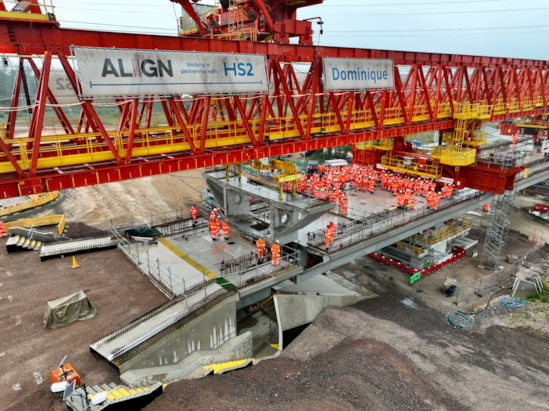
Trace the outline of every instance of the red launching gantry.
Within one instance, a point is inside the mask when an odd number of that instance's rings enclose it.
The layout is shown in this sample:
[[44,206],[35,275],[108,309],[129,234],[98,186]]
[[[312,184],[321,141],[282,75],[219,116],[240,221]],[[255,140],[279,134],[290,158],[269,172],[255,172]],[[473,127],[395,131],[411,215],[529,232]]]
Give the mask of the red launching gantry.
[[322,3],[322,0],[221,0],[219,7],[192,5],[198,0],[170,0],[175,3],[180,4],[187,14],[188,18],[183,17],[180,21],[179,34],[183,36],[193,36],[252,41],[272,41],[278,43],[288,43],[291,37],[299,37],[299,44],[312,45],[312,30],[310,21],[300,21],[296,19],[296,12],[298,8],[305,7]]
[[[8,11],[0,1],[0,54],[9,66],[16,59],[14,84],[11,100],[0,105],[0,198],[4,198],[257,159],[350,144],[357,164],[375,164],[394,171],[452,182],[455,188],[470,187],[494,193],[512,188],[516,174],[522,169],[517,163],[505,168],[477,162],[477,153],[487,138],[480,129],[482,122],[545,115],[549,109],[549,61],[538,60],[318,46],[312,45],[312,22],[296,20],[297,8],[323,3],[319,0],[264,0],[222,1],[219,7],[203,9],[187,0],[177,0],[187,14],[181,18],[178,37],[61,28],[51,7],[31,0],[20,3]],[[222,56],[239,54],[264,56],[268,91],[228,93],[213,89],[206,93],[165,93],[161,95],[115,95],[108,103],[82,96],[74,59],[74,48],[100,48],[128,53],[135,50],[151,53],[156,51],[206,53]],[[359,59],[366,66],[374,60],[390,61],[394,87],[339,89],[326,87],[326,67],[339,59]],[[436,130],[440,133],[439,146],[425,150],[404,142],[403,136]],[[141,61],[141,68],[153,69],[148,62]],[[289,44],[291,37],[299,38],[299,44]]]

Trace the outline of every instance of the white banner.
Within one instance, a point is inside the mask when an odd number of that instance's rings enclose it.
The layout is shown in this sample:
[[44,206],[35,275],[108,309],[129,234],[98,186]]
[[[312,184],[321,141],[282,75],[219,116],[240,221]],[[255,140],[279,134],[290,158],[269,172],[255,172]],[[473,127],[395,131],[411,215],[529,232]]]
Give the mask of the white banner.
[[383,59],[365,59],[343,58],[329,58],[327,57],[323,59],[323,64],[325,85],[324,89],[327,91],[344,90],[386,89],[395,88],[393,60]]
[[56,99],[65,98],[63,99],[69,98],[76,102],[77,101],[77,95],[72,86],[64,70],[51,70],[50,72],[48,86],[51,92],[52,92]]
[[80,86],[79,93],[82,99],[96,99],[118,97],[137,97],[154,95],[159,96],[206,94],[269,93],[269,87],[267,73],[266,56],[251,54],[234,54],[141,50],[72,47],[73,53],[77,61]]

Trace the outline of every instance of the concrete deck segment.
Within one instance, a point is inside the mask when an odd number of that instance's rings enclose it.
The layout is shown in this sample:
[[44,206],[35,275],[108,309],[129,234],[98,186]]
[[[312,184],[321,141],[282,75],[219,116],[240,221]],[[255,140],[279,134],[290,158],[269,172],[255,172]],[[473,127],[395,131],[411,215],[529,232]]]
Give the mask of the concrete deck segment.
[[[334,204],[316,198],[312,198],[301,194],[294,194],[283,191],[281,200],[279,190],[253,182],[244,176],[240,177],[219,178],[219,172],[214,171],[209,173],[204,173],[204,177],[218,204],[222,204],[225,213],[240,225],[244,225],[247,232],[253,232],[256,237],[261,236],[266,237],[272,242],[277,240],[284,244],[297,240],[298,230],[303,228],[334,208]],[[250,210],[251,197],[267,205],[268,211],[254,216]],[[256,225],[265,226],[264,230],[255,229]]]

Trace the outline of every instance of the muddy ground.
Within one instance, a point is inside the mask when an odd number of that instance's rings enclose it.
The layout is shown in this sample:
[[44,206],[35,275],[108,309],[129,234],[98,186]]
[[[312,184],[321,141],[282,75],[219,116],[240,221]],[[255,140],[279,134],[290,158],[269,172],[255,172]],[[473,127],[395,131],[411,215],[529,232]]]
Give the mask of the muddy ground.
[[[509,293],[508,282],[489,290],[480,297],[474,293],[501,275],[478,268],[479,257],[468,257],[410,286],[409,277],[392,268],[365,257],[335,270],[349,280],[376,292],[380,296],[347,308],[328,308],[275,359],[266,360],[244,369],[191,381],[184,381],[168,386],[165,393],[145,409],[150,410],[364,410],[493,410],[549,410],[549,314],[546,305],[529,303],[522,309],[511,311],[501,308],[497,296]],[[65,354],[88,384],[117,380],[118,376],[107,364],[92,357],[87,348],[92,341],[166,300],[117,250],[85,254],[78,257],[79,269],[72,269],[69,259],[56,259],[40,262],[36,253],[7,254],[4,246],[0,248],[0,410],[36,410],[63,409],[60,400],[49,392],[49,372]],[[111,223],[124,223],[131,220],[147,223],[151,214],[182,207],[186,209],[199,200],[200,190],[205,187],[198,171],[64,191],[61,201],[32,213],[36,215],[64,213],[69,223],[68,235],[77,237],[107,229]],[[84,290],[99,312],[94,319],[75,323],[57,330],[45,330],[41,323],[46,301],[79,290]],[[524,238],[509,237],[506,253],[524,255],[529,252],[529,259],[538,271],[549,271],[549,254],[546,249],[534,247]],[[456,329],[448,322],[448,315],[458,310],[481,312],[472,328]],[[441,293],[445,277],[458,278],[462,292],[449,299]],[[482,240],[484,229],[479,224],[471,234]],[[510,277],[514,267],[503,262],[503,274]],[[520,223],[527,215],[518,213],[512,218]],[[491,305],[483,311],[492,293]]]

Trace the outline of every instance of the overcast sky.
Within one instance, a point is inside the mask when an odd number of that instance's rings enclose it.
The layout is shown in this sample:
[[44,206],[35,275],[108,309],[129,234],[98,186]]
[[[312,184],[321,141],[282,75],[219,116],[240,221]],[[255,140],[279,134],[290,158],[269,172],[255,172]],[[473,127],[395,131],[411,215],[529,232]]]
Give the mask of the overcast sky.
[[[324,4],[304,8],[297,14],[300,19],[322,17],[324,33],[319,35],[319,26],[314,19],[314,43],[326,46],[342,46],[346,47],[450,53],[474,55],[514,57],[549,60],[549,0],[324,0]],[[115,2],[104,0],[53,0],[56,7],[55,14],[63,27],[171,35],[177,35],[177,18],[181,13],[181,8],[168,0],[119,0]]]

